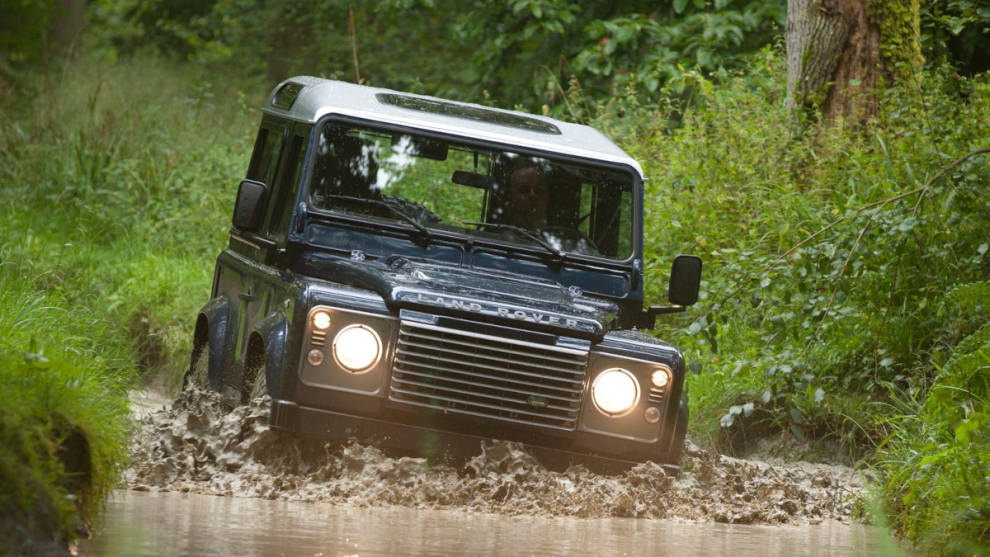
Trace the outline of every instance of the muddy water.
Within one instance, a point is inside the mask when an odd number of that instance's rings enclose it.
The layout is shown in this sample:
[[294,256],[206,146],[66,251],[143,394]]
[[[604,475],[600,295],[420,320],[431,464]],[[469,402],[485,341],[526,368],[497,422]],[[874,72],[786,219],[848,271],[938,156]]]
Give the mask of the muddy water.
[[828,521],[815,525],[789,526],[766,526],[679,522],[674,520],[540,518],[448,510],[413,509],[404,506],[367,507],[192,494],[121,491],[109,502],[105,527],[79,548],[83,554],[93,556],[250,555],[326,555],[637,555],[695,554],[744,556],[785,555],[882,555],[881,533],[869,527]]
[[516,443],[491,442],[481,446],[479,455],[457,466],[386,454],[371,445],[333,443],[276,432],[267,427],[267,400],[260,399],[229,412],[214,393],[188,388],[172,403],[151,399],[137,415],[139,432],[133,437],[131,468],[124,474],[128,489],[110,504],[107,531],[91,543],[92,554],[140,554],[133,548],[149,547],[147,554],[296,554],[376,554],[567,553],[654,554],[685,550],[690,553],[794,554],[864,554],[874,550],[878,537],[868,528],[848,524],[864,483],[860,472],[839,466],[732,459],[688,446],[680,475],[673,477],[653,463],[643,463],[620,475],[605,476],[576,465],[562,472],[548,470]]

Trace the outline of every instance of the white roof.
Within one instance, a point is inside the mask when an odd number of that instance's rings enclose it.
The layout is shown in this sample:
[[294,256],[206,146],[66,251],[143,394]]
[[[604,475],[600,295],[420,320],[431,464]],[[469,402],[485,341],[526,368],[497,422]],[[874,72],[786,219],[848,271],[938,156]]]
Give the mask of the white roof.
[[[623,164],[633,168],[642,179],[643,172],[640,164],[593,127],[565,122],[548,117],[390,90],[307,76],[289,78],[276,86],[265,105],[264,112],[295,120],[313,123],[328,114],[336,114],[399,125],[473,139],[477,139],[601,161]],[[291,83],[303,87],[287,110],[274,105],[276,93],[284,86]],[[464,111],[465,115],[450,114]],[[411,108],[417,104],[424,108]],[[431,110],[439,106],[442,111]]]

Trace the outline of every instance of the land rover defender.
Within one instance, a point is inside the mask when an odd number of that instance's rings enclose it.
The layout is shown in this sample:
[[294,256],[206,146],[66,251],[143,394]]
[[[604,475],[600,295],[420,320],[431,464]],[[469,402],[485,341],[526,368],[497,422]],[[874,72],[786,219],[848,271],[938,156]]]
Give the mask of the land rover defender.
[[648,460],[676,469],[688,419],[684,359],[676,348],[636,329],[651,329],[657,315],[681,310],[697,301],[701,259],[684,255],[673,258],[668,307],[643,307],[643,173],[639,164],[593,128],[540,116],[310,77],[294,77],[276,86],[266,103],[246,178],[239,184],[227,248],[217,257],[211,297],[197,316],[188,380],[219,392],[230,406],[269,394],[271,427],[333,438],[360,438],[425,456],[477,454],[483,439],[518,441],[549,460],[623,466]]

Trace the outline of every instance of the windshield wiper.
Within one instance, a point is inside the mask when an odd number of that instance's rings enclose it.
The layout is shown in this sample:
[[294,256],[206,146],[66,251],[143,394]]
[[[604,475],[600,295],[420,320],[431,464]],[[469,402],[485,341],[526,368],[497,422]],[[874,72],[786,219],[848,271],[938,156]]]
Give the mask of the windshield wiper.
[[538,235],[527,229],[516,225],[501,223],[469,222],[465,222],[462,224],[472,225],[487,228],[492,228],[502,230],[510,230],[518,233],[534,241],[544,248],[557,259],[562,260],[566,257],[566,254],[553,246]]
[[378,198],[368,198],[335,194],[330,194],[325,197],[333,199],[374,205],[384,207],[404,221],[413,226],[419,234],[420,234],[428,241],[432,238],[428,228],[386,200]]

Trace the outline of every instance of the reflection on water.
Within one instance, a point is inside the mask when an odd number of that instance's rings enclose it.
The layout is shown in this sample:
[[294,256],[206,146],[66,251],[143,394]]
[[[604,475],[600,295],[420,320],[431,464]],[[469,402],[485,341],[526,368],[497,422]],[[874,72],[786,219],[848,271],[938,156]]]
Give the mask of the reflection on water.
[[121,491],[108,502],[105,526],[80,548],[85,555],[177,556],[242,555],[270,556],[399,555],[586,555],[664,555],[668,554],[751,555],[881,555],[881,533],[871,527],[833,523],[797,527],[696,524],[640,519],[591,519],[518,517],[457,511],[419,510],[401,507],[359,508],[322,504],[186,494]]

